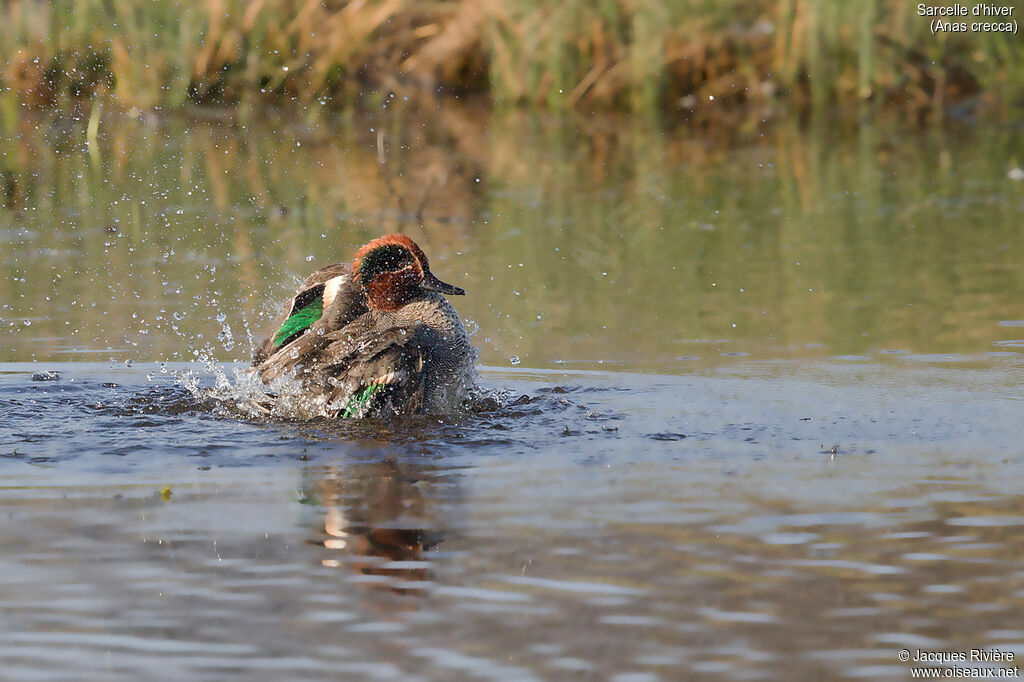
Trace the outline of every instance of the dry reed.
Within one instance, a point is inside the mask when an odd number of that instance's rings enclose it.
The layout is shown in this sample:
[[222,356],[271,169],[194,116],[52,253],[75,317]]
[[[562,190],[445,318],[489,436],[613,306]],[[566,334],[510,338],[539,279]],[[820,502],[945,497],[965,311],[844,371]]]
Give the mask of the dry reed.
[[830,0],[725,0],[716,4],[649,0],[514,0],[183,0],[175,4],[140,0],[12,0],[0,8],[0,98],[10,119],[18,105],[55,106],[108,93],[125,106],[142,110],[190,103],[232,105],[260,100],[292,100],[315,111],[358,103],[383,105],[392,94],[408,97],[424,93],[486,93],[495,103],[592,111],[612,109],[707,116],[736,105],[769,117],[781,103],[802,110],[836,104],[853,107],[895,105],[916,113],[941,113],[964,102],[979,101],[1008,109],[1024,92],[1024,44],[1011,33],[930,36],[927,19],[916,16],[915,5],[898,0],[869,0],[853,3]]

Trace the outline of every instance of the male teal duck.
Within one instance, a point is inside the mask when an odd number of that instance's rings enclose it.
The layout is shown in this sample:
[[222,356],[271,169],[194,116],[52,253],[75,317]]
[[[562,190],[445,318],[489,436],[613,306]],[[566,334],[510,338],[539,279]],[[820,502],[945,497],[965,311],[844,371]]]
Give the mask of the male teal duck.
[[425,253],[407,236],[396,233],[375,239],[359,249],[350,268],[342,264],[329,265],[308,276],[288,303],[274,326],[275,332],[258,347],[252,364],[264,383],[288,374],[301,381],[304,394],[321,402],[327,415],[347,417],[373,417],[454,411],[464,397],[472,378],[473,352],[464,326],[453,306],[443,295],[464,295],[464,289],[442,282],[431,273]]

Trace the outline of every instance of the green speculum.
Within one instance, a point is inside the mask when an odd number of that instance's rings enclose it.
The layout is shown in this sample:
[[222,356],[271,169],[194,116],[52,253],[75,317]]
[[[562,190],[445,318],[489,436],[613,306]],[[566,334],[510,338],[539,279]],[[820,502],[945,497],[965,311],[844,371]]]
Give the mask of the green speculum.
[[323,312],[323,299],[322,295],[314,298],[304,306],[294,312],[282,325],[274,337],[274,349],[279,348],[295,338],[320,318]]
[[342,415],[343,418],[350,418],[358,415],[376,393],[380,391],[383,387],[379,384],[371,384],[355,394],[350,398]]

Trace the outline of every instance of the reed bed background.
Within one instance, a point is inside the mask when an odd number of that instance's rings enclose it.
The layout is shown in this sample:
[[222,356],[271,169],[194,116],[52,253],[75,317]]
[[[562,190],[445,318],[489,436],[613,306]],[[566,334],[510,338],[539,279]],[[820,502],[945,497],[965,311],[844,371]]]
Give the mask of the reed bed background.
[[950,114],[984,105],[987,111],[1006,114],[1024,97],[1024,41],[1007,33],[929,34],[928,19],[916,15],[916,4],[902,0],[725,0],[718,2],[635,0],[346,0],[116,0],[11,0],[0,7],[0,102],[10,122],[20,106],[59,107],[107,95],[128,109],[178,108],[192,104],[237,106],[249,103],[293,101],[313,111],[361,105],[384,106],[394,97],[484,94],[497,106],[525,105],[545,109],[569,108],[584,111],[677,112],[684,117],[710,117],[729,109],[745,109],[764,119],[782,108],[811,111],[837,105],[855,111],[868,107],[898,107],[917,117]]

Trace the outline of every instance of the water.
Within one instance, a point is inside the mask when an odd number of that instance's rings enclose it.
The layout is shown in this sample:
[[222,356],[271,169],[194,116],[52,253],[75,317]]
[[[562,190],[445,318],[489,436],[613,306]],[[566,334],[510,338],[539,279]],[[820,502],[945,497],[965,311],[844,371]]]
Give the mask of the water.
[[[450,112],[436,119],[387,121],[389,164],[380,167],[371,123],[304,128],[273,119],[231,124],[172,119],[104,122],[96,155],[82,146],[82,124],[26,120],[2,138],[7,209],[0,211],[0,416],[0,658],[6,679],[360,679],[443,680],[908,679],[899,651],[995,648],[1024,656],[1023,499],[1024,272],[1020,268],[1023,186],[1006,174],[1022,156],[1019,135],[993,128],[932,135],[864,128],[850,139],[792,129],[754,132],[737,148],[687,130],[663,136],[635,123],[614,132]],[[390,422],[269,419],[247,409],[245,392],[217,387],[218,376],[234,377],[282,297],[308,269],[344,258],[369,237],[398,227],[422,243],[437,275],[469,291],[455,302],[480,348],[485,395],[468,413]]]
[[350,675],[370,679],[576,679],[683,679],[703,675],[736,678],[906,677],[896,653],[901,646],[946,650],[992,646],[1024,654],[1018,617],[1024,596],[1016,550],[1024,536],[1019,490],[1024,469],[1018,391],[1024,372],[961,368],[952,382],[947,368],[882,358],[813,364],[759,363],[674,377],[622,373],[484,369],[486,386],[511,390],[507,406],[488,413],[392,424],[264,423],[228,417],[232,406],[197,402],[154,367],[115,368],[87,362],[53,366],[60,379],[33,382],[27,364],[0,366],[0,403],[7,427],[0,449],[4,469],[0,595],[5,642],[0,648],[8,678],[73,677],[84,666],[102,679],[161,678],[270,679]]

